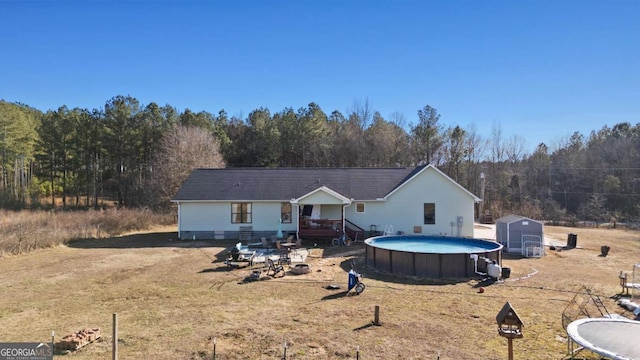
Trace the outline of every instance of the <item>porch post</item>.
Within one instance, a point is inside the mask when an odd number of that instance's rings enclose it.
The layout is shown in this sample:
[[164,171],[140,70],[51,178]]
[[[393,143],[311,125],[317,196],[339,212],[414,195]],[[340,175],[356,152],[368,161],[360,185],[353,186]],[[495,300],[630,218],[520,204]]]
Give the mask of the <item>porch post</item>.
[[[299,232],[300,228],[300,209],[298,203],[293,201],[290,201],[292,205],[292,218],[295,218],[296,224],[296,239],[300,238]],[[296,211],[294,216],[293,211],[294,213],[294,207]]]
[[345,210],[348,205],[343,205],[342,210],[341,219],[342,233],[344,234],[346,230],[345,217]]

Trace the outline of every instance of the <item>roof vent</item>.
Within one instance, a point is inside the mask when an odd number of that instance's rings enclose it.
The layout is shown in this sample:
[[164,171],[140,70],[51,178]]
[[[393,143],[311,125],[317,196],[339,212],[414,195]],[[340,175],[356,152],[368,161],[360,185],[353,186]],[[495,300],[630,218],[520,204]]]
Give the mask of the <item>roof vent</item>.
[[239,186],[242,184],[239,182],[235,184],[235,186]]

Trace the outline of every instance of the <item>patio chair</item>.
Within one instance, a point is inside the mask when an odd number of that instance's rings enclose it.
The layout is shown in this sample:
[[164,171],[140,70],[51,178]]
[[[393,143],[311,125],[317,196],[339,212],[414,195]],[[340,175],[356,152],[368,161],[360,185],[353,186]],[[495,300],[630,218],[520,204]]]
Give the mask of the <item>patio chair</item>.
[[266,237],[261,237],[261,241],[263,248],[267,249],[271,247],[269,243],[268,242]]
[[286,252],[282,252],[279,254],[278,265],[291,265],[291,260],[289,252],[285,251]]
[[299,238],[296,240],[296,244],[293,248],[293,252],[297,255],[297,250],[301,248],[302,246],[301,242],[301,238]]
[[268,258],[267,259],[268,268],[266,274],[269,276],[275,277],[281,272],[283,277],[285,274],[283,265],[276,265],[273,261],[272,259]]

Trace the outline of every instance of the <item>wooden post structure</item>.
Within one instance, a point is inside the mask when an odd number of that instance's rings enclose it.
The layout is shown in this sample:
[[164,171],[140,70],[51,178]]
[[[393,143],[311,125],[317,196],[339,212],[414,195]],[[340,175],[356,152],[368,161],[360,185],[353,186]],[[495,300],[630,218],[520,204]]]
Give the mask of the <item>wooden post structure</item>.
[[379,312],[380,308],[377,304],[375,307],[374,314],[374,320],[373,324],[376,326],[380,326]]
[[285,340],[284,344],[283,348],[284,346],[283,360],[286,360],[287,356],[287,343]]
[[117,314],[113,312],[113,325],[112,336],[113,340],[112,349],[112,358],[113,360],[117,360],[118,358],[118,353],[117,344],[118,340],[117,321]]

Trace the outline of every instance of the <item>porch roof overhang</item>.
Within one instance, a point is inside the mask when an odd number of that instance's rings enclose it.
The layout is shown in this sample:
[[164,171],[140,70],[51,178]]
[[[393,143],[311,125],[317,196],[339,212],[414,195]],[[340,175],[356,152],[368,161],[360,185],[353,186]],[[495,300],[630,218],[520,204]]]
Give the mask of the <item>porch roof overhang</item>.
[[314,204],[324,204],[345,205],[349,205],[352,203],[352,199],[350,199],[331,189],[325,186],[321,186],[312,191],[297,198],[293,198],[290,202],[295,205]]

